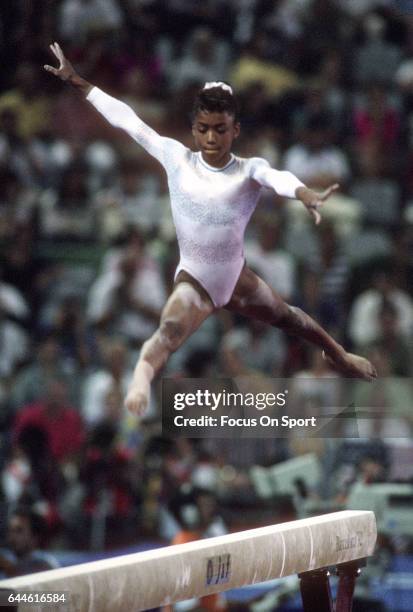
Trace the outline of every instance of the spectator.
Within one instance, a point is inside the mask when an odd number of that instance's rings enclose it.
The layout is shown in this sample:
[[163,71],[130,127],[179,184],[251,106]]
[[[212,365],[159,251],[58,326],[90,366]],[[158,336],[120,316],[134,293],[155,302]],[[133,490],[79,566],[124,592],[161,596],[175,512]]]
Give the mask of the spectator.
[[36,136],[27,143],[28,150],[30,158],[36,169],[39,184],[42,189],[56,188],[66,167],[73,161],[74,152],[72,148],[66,140],[62,138],[58,138],[51,125],[47,124]]
[[[267,326],[259,321],[248,321],[245,327],[231,329],[225,336],[221,345],[222,356],[225,361],[224,371],[231,376],[242,375],[258,377],[262,374],[270,376],[282,376],[287,350],[287,343],[278,330]],[[246,368],[243,374],[242,367]]]
[[[180,43],[188,33],[200,27],[205,27],[215,31],[223,31],[231,32],[232,17],[232,12],[228,2],[221,2],[221,0],[207,0],[202,4],[195,4],[190,0],[170,0],[167,6],[167,10],[162,9],[162,13],[165,14],[166,28],[168,34]],[[229,24],[224,22],[229,21]]]
[[385,272],[379,272],[372,278],[372,286],[358,295],[352,304],[348,320],[348,328],[350,337],[355,346],[365,345],[373,342],[379,335],[379,316],[381,304],[384,298],[392,303],[397,312],[398,318],[398,323],[397,328],[398,332],[408,337],[413,327],[413,300],[404,290],[398,287],[392,274]]
[[331,223],[325,222],[319,229],[319,238],[318,243],[319,251],[310,256],[305,263],[306,272],[303,283],[303,293],[306,306],[311,313],[328,329],[337,331],[343,327],[346,309],[347,290],[350,273],[349,259],[344,251]]
[[226,376],[233,378],[240,376],[248,376],[257,378],[258,385],[260,381],[261,375],[258,370],[249,367],[246,362],[246,355],[247,353],[246,346],[248,346],[248,338],[251,342],[252,339],[247,330],[239,327],[234,327],[225,333],[221,340],[219,357],[222,369],[222,373]]
[[272,18],[277,26],[283,30],[289,39],[299,39],[303,34],[305,20],[311,7],[312,0],[281,0],[273,10]]
[[308,121],[306,127],[302,144],[295,144],[286,151],[284,161],[284,167],[296,175],[301,180],[313,187],[324,188],[335,182],[342,183],[349,179],[350,170],[346,154],[339,148],[332,145],[332,127],[323,115],[314,115]]
[[361,168],[364,169],[369,167],[368,161],[373,158],[381,173],[385,174],[395,170],[395,160],[397,160],[397,147],[399,143],[400,116],[390,98],[386,87],[379,83],[369,85],[366,95],[359,102],[354,104],[353,123],[355,149]]
[[62,37],[67,40],[85,43],[90,32],[97,29],[105,31],[106,33],[115,32],[121,28],[123,21],[122,11],[115,0],[65,0],[60,4],[59,19],[59,32]]
[[26,222],[19,221],[13,229],[13,233],[8,238],[4,245],[3,276],[4,282],[19,292],[21,297],[27,303],[27,317],[24,317],[32,326],[36,320],[40,299],[40,291],[41,281],[44,264],[41,257],[36,251],[34,224],[30,221]]
[[85,324],[84,318],[82,315],[82,301],[75,293],[70,293],[61,298],[58,302],[49,304],[49,308],[45,308],[40,325],[46,333],[54,336],[59,346],[62,363],[69,373],[79,373],[86,368],[90,360],[91,347],[92,341]]
[[253,240],[247,241],[245,250],[246,258],[250,267],[281,295],[282,298],[288,302],[294,297],[296,288],[296,275],[295,262],[292,256],[283,249],[281,242],[282,229],[280,222],[272,212],[258,217],[257,224],[257,240]]
[[114,256],[108,266],[97,279],[90,290],[88,309],[88,316],[91,323],[105,329],[109,333],[118,335],[127,339],[139,348],[142,343],[155,329],[160,317],[160,312],[165,300],[165,287],[157,263],[145,249],[144,239],[135,234],[136,238],[122,251]]
[[63,466],[56,462],[52,454],[48,433],[38,424],[29,423],[23,426],[16,437],[8,459],[6,465],[3,478],[3,489],[9,504],[21,503],[34,504],[39,506],[47,519],[50,527],[57,527],[59,522],[57,506],[60,498],[68,484],[63,475]]
[[37,402],[41,397],[48,382],[56,377],[66,377],[70,390],[71,396],[74,389],[74,380],[67,371],[66,373],[61,357],[61,352],[56,338],[53,334],[49,334],[36,345],[34,359],[21,370],[11,386],[10,400],[11,406],[15,411],[19,407]]
[[84,426],[77,410],[68,404],[66,383],[63,379],[55,378],[50,381],[45,388],[43,398],[34,403],[22,407],[16,417],[13,429],[13,436],[16,441],[22,429],[30,425],[37,426],[46,433],[51,453],[57,462],[63,463],[73,461],[81,450],[85,437]]
[[375,9],[382,7],[387,7],[392,3],[387,0],[346,0],[342,3],[343,9],[349,16],[351,16],[356,24],[361,18]]
[[30,343],[30,339],[26,331],[18,324],[12,321],[7,318],[8,313],[8,309],[5,305],[6,299],[1,295],[3,287],[0,287],[0,335],[3,341],[0,353],[0,378],[4,380],[11,379],[18,369],[24,362],[28,355]]
[[39,81],[42,77],[39,74],[37,66],[26,62],[20,64],[16,73],[15,80],[15,88],[0,95],[0,111],[3,112],[7,109],[15,117],[16,123],[16,133],[20,139],[26,140],[43,131],[46,126],[49,119],[51,108],[51,101],[44,95],[43,90],[39,85]]
[[32,485],[33,475],[29,454],[23,447],[24,446],[18,441],[9,451],[4,461],[1,477],[1,491],[3,497],[8,504],[15,506],[17,502],[25,498]]
[[365,15],[363,22],[365,41],[354,54],[355,70],[355,77],[360,84],[380,81],[385,84],[391,83],[402,57],[401,49],[397,46],[386,41],[386,20],[380,15],[372,11]]
[[313,117],[323,115],[331,126],[334,126],[334,135],[337,140],[342,138],[344,125],[344,113],[346,109],[345,102],[346,104],[345,93],[340,84],[340,73],[342,69],[339,57],[331,51],[325,58],[321,74],[316,79],[312,79],[307,85],[303,94],[304,98],[302,102],[298,106],[297,110],[292,112],[293,116],[293,126],[295,133],[299,134],[306,128]]
[[364,456],[360,462],[358,469],[360,475],[358,480],[365,484],[372,484],[376,483],[385,482],[386,478],[385,479],[386,473],[385,466],[381,463],[374,457]]
[[144,121],[153,126],[161,126],[165,120],[166,114],[166,109],[164,101],[159,99],[157,95],[157,90],[142,70],[136,67],[131,67],[123,76],[120,83],[120,90],[122,95],[122,99],[135,110],[135,111]]
[[199,528],[202,531],[203,537],[214,537],[228,533],[228,530],[222,517],[219,512],[218,500],[213,491],[205,489],[196,489],[193,493],[199,516]]
[[[323,357],[321,351],[311,348],[308,352],[308,366],[302,370],[297,371],[292,377],[292,387],[289,392],[289,405],[292,411],[301,416],[314,416],[315,410],[322,416],[327,414],[330,418],[324,424],[332,435],[341,435],[341,419],[332,419],[332,407],[339,406],[341,397],[341,382],[334,371],[332,371],[327,361]],[[321,455],[325,447],[325,440],[311,436],[309,437],[294,437],[290,442],[290,449],[294,455],[309,452],[314,452]]]
[[69,517],[73,534],[81,544],[84,540],[88,529],[103,515],[105,523],[105,527],[103,531],[103,540],[95,540],[97,533],[89,532],[92,548],[100,548],[104,546],[124,545],[139,533],[139,526],[137,512],[137,507],[140,501],[140,482],[135,478],[137,468],[132,454],[116,446],[116,428],[114,423],[107,422],[97,425],[91,432],[80,471],[80,481],[83,485],[84,494],[81,504],[76,510],[74,516]]
[[[22,189],[22,183],[19,177],[18,171],[16,171],[6,165],[0,166],[0,179],[2,186],[2,192],[0,198],[0,240],[6,240],[13,239],[18,227],[19,222],[26,218],[26,213],[33,201],[33,190]],[[0,149],[1,147],[1,137],[0,135]]]
[[394,273],[399,282],[400,286],[404,288],[412,295],[413,291],[413,287],[411,280],[413,277],[413,204],[409,202],[409,204],[405,209],[402,221],[402,227],[394,233],[393,243],[394,251]]
[[374,340],[370,349],[377,349],[382,353],[388,356],[390,363],[390,374],[393,376],[410,377],[412,373],[412,364],[411,343],[400,333],[399,314],[397,309],[392,301],[383,298],[378,317],[378,335]]
[[[118,83],[121,88],[128,84],[127,90],[124,90],[124,94],[133,96],[135,101],[140,100],[141,104],[147,108],[147,112],[151,114],[150,107],[150,101],[146,98],[151,98],[156,107],[156,99],[153,99],[163,81],[164,74],[165,76],[162,53],[159,49],[159,44],[153,36],[152,32],[140,32],[138,36],[136,32],[131,29],[128,31],[124,30],[122,39],[121,39],[119,52],[114,61],[116,70],[118,74]],[[156,117],[157,112],[155,108],[153,117]],[[137,85],[137,90],[133,89],[132,85]]]
[[240,93],[252,83],[262,83],[266,89],[267,94],[270,99],[275,99],[288,91],[297,87],[299,82],[296,74],[280,62],[274,62],[273,58],[269,59],[266,55],[266,50],[271,39],[269,35],[262,31],[256,33],[252,41],[244,48],[238,61],[235,62],[230,72],[230,81]]
[[360,419],[357,423],[358,437],[363,438],[376,438],[380,439],[393,438],[411,438],[413,431],[413,422],[411,408],[413,401],[413,394],[409,378],[393,377],[391,369],[391,356],[378,347],[374,347],[367,353],[377,369],[379,378],[377,384],[371,386],[363,387],[356,383],[354,391],[354,406],[367,406],[375,416],[374,418]]
[[146,175],[145,168],[138,160],[132,159],[123,160],[121,165],[118,185],[104,190],[97,194],[95,203],[97,210],[97,215],[100,228],[100,238],[106,241],[117,239],[123,235],[128,228],[136,228],[145,235],[151,233],[160,222],[161,212],[159,208],[156,190],[156,182]]
[[104,366],[87,377],[83,386],[82,409],[82,415],[88,427],[93,427],[105,421],[112,421],[116,423],[122,416],[122,402],[117,403],[121,410],[117,413],[108,412],[109,404],[109,394],[118,391],[120,398],[123,397],[130,379],[132,373],[128,367],[127,357],[128,357],[126,344],[123,340],[108,339],[104,348]]
[[388,153],[389,147],[394,148],[397,142],[400,120],[395,108],[391,106],[386,89],[382,84],[371,84],[368,89],[364,104],[356,106],[353,119],[357,141],[361,146],[368,145],[369,141],[376,141],[378,146],[382,147],[383,151]]
[[28,305],[20,291],[13,285],[2,281],[0,276],[0,309],[4,315],[22,323],[27,320],[29,313]]
[[38,547],[42,544],[47,530],[45,522],[41,515],[29,508],[21,507],[15,510],[8,519],[7,524],[7,539],[8,549],[4,550],[0,552],[0,571],[2,571],[5,577],[11,577],[24,575],[56,568],[59,566],[57,560],[51,555],[39,550]]
[[[4,108],[0,113],[0,154],[2,163],[10,169],[18,178],[21,185],[27,188],[34,188],[36,185],[36,171],[35,160],[30,156],[27,140],[18,133],[17,114],[16,110],[9,108]],[[18,195],[21,188],[13,195]]]
[[170,76],[172,89],[180,90],[185,88],[188,85],[195,82],[199,84],[208,81],[225,80],[227,71],[225,57],[225,50],[224,45],[217,40],[211,30],[204,28],[199,28],[193,32],[183,56],[176,64],[174,70]]
[[[118,69],[116,62],[119,52],[118,45],[119,35],[112,35],[107,31],[99,26],[89,30],[85,35],[85,44],[78,47],[78,42],[80,38],[79,33],[74,43],[75,47],[73,51],[73,57],[77,65],[81,66],[84,74],[99,74],[103,83],[110,88],[114,80],[114,75],[118,75]],[[89,4],[92,9],[94,4],[96,5],[96,0],[81,0],[84,6]],[[97,1],[103,4],[102,0]]]
[[40,230],[43,237],[52,241],[72,240],[77,241],[93,239],[95,223],[94,213],[91,203],[87,181],[88,177],[88,170],[85,164],[79,163],[74,163],[67,167],[62,177],[57,190],[51,189],[44,192],[41,198],[40,219]]

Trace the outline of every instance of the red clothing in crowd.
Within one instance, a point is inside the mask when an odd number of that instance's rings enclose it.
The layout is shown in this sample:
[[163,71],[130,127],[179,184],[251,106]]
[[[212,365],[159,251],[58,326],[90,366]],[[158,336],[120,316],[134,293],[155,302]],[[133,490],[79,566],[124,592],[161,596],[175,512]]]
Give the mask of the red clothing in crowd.
[[362,145],[373,138],[378,140],[384,146],[391,146],[395,144],[397,140],[399,128],[399,121],[396,112],[389,108],[383,110],[382,116],[378,119],[373,116],[368,110],[361,109],[355,112],[354,122],[358,140]]
[[51,453],[58,461],[62,461],[72,454],[79,451],[85,439],[85,430],[81,419],[76,409],[69,407],[60,408],[56,414],[52,414],[43,402],[36,402],[25,407],[17,414],[13,429],[13,439],[16,441],[20,433],[25,427],[31,426],[35,426],[45,431],[49,439]]

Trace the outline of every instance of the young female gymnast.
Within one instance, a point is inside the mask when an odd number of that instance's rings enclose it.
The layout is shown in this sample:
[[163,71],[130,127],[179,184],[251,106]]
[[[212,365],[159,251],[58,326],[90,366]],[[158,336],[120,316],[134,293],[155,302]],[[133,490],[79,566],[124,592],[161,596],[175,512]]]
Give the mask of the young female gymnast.
[[273,188],[278,195],[301,200],[318,225],[321,219],[320,206],[339,186],[334,184],[321,194],[310,190],[291,173],[272,169],[263,158],[244,159],[231,154],[233,141],[239,135],[240,126],[237,120],[237,105],[230,86],[221,82],[207,83],[197,96],[194,106],[192,132],[198,152],[194,152],[173,139],[162,137],[140,120],[131,108],[92,85],[77,74],[58,44],[54,43],[49,47],[60,63],[58,68],[46,65],[45,69],[76,88],[112,125],[123,129],[161,163],[167,172],[173,218],[175,222],[180,253],[180,261],[176,272],[174,289],[162,312],[159,328],[143,346],[125,402],[131,412],[142,414],[148,405],[151,383],[169,358],[214,310],[222,307],[239,314],[258,319],[309,341],[320,347],[334,368],[346,376],[371,380],[376,377],[375,369],[368,360],[347,352],[320,326],[300,309],[289,305],[246,265],[243,253],[243,239],[246,226],[255,208],[262,186]]

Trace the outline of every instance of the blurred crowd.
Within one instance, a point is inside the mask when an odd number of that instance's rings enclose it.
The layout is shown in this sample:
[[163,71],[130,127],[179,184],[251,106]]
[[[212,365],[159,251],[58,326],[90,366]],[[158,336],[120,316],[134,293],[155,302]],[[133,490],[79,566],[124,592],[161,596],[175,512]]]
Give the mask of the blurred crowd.
[[[4,64],[0,76],[0,314],[1,494],[3,512],[22,503],[36,508],[48,522],[50,541],[66,547],[101,548],[140,538],[157,537],[171,542],[185,525],[200,535],[223,533],[241,522],[234,510],[225,522],[216,512],[217,502],[238,509],[255,496],[247,471],[252,464],[270,465],[311,449],[328,467],[322,498],[343,500],[355,479],[380,480],[391,472],[387,444],[366,442],[356,454],[345,453],[345,440],[296,445],[276,439],[208,442],[162,437],[158,386],[148,413],[142,421],[124,411],[122,400],[142,343],[154,331],[171,286],[178,255],[165,176],[158,163],[120,132],[108,126],[78,94],[43,70],[44,63],[54,63],[47,46],[56,39],[83,78],[128,103],[152,128],[191,147],[190,112],[194,93],[208,80],[230,81],[240,99],[242,131],[234,153],[265,158],[277,169],[287,169],[316,190],[338,182],[341,188],[325,206],[322,225],[315,227],[301,206],[265,190],[246,234],[246,261],[286,299],[312,315],[349,349],[370,357],[383,381],[382,392],[396,408],[404,438],[411,438],[413,419],[405,407],[412,406],[413,274],[413,25],[384,0],[34,0],[0,4],[0,49]],[[257,385],[267,377],[321,378],[334,376],[315,350],[271,328],[221,312],[210,318],[172,359],[163,375],[175,377],[254,376]],[[293,508],[279,507],[280,516],[294,515]],[[352,468],[345,479],[335,478],[345,466]],[[383,428],[382,436],[397,435]]]

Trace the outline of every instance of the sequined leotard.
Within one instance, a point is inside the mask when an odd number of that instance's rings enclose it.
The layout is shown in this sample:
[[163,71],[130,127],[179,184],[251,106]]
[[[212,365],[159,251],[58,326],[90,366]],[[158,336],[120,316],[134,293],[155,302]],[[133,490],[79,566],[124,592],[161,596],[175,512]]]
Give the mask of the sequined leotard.
[[167,173],[173,218],[176,228],[181,260],[175,274],[184,269],[204,287],[216,307],[221,307],[229,302],[244,264],[243,244],[245,228],[255,208],[262,186],[273,188],[279,195],[294,198],[296,188],[303,185],[292,173],[272,169],[266,160],[259,158],[246,159],[233,156],[224,168],[215,168],[208,165],[199,153],[195,153],[177,141],[159,135],[142,121],[127,105],[94,87],[86,98],[111,124],[124,130],[163,165]]

